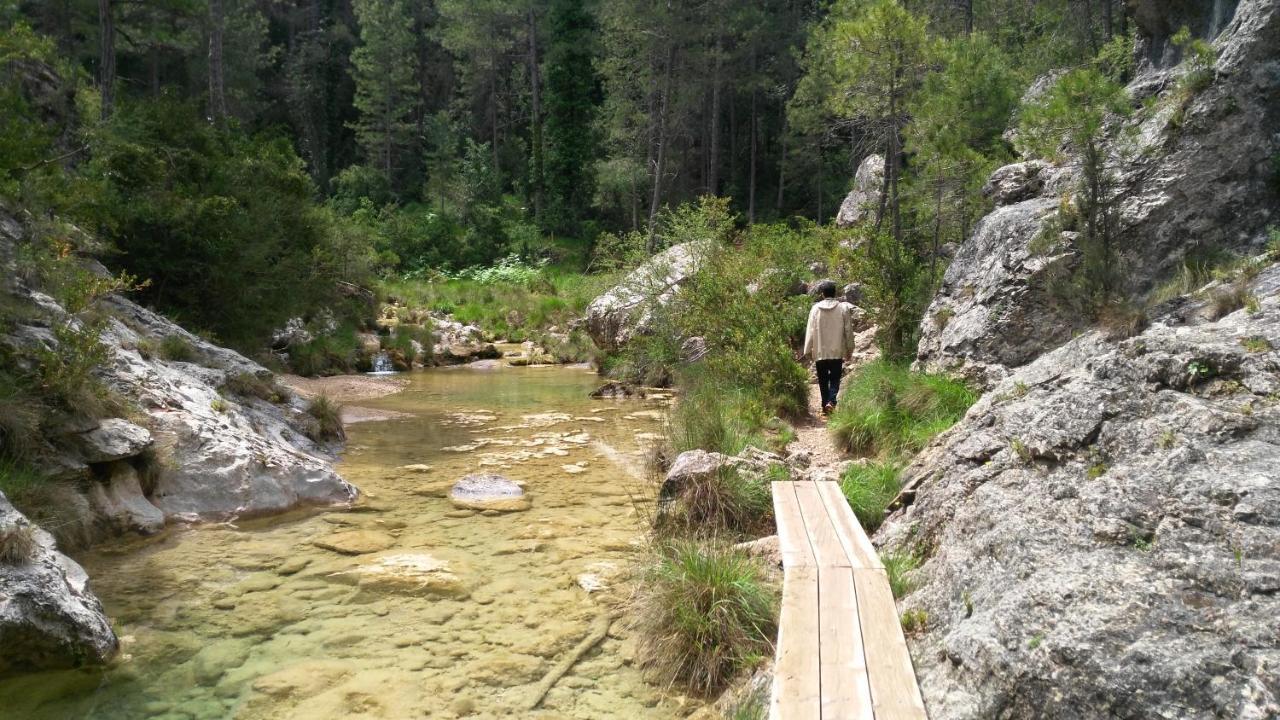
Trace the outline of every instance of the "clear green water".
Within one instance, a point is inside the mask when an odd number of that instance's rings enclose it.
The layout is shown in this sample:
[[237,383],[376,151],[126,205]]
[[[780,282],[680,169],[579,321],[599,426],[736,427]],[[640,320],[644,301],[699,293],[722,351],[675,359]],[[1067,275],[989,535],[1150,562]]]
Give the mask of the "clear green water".
[[[617,622],[611,635],[556,685],[538,711],[523,710],[535,685],[583,636],[608,605],[608,593],[587,595],[577,584],[578,575],[626,566],[642,530],[633,496],[641,490],[637,471],[644,446],[660,430],[662,407],[658,402],[589,400],[596,377],[571,367],[489,370],[454,369],[416,373],[404,392],[357,405],[408,414],[397,419],[352,425],[341,471],[366,492],[358,512],[311,512],[221,526],[175,529],[156,539],[127,541],[99,548],[80,559],[124,642],[120,660],[108,670],[33,674],[0,683],[0,719],[262,718],[670,718],[681,714],[633,666],[634,644]],[[492,516],[456,511],[443,495],[454,479],[483,469],[526,482],[533,508],[524,512]],[[359,556],[341,555],[313,544],[356,529],[382,550]],[[380,564],[423,572],[406,576],[376,574]],[[429,471],[403,469],[403,465],[430,464]]]

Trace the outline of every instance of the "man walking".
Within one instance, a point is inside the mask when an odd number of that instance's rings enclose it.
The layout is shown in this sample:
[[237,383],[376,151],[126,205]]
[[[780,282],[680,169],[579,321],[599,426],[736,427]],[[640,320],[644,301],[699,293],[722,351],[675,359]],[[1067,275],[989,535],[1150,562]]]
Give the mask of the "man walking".
[[804,356],[814,358],[823,414],[830,414],[836,406],[844,362],[853,343],[854,329],[853,306],[835,299],[836,287],[833,281],[825,281],[817,287],[822,299],[815,303],[809,314],[804,345]]

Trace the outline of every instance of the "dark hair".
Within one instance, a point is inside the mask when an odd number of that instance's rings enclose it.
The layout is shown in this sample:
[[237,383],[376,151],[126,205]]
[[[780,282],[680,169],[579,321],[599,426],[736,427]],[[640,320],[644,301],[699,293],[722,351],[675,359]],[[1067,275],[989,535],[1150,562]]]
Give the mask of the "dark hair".
[[821,296],[825,298],[834,298],[836,294],[836,284],[832,281],[828,280],[819,284],[818,289]]

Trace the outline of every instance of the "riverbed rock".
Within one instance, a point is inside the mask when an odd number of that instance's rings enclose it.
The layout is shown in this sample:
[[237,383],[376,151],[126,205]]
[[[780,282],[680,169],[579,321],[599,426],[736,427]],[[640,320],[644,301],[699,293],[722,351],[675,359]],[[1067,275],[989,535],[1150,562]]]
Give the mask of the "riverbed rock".
[[468,584],[456,573],[449,562],[421,552],[390,552],[364,557],[358,566],[346,573],[355,579],[362,593],[374,595],[392,594],[419,597],[432,597],[465,598],[470,590]]
[[680,289],[699,268],[706,249],[698,243],[691,242],[675,245],[654,256],[629,274],[622,282],[591,302],[586,311],[585,328],[598,348],[608,351],[615,351],[626,345],[631,338],[649,331],[658,311],[675,297]]
[[1013,371],[975,404],[961,422],[934,440],[901,474],[908,490],[875,539],[887,551],[921,551],[926,558],[900,608],[927,612],[927,627],[909,641],[930,716],[964,720],[997,717],[1263,718],[1280,716],[1280,471],[1280,265],[1272,264],[1244,288],[1258,303],[1213,321],[1197,313],[1157,316],[1150,327],[1132,338],[1112,341],[1099,331],[1091,331]]
[[372,530],[349,530],[335,533],[312,541],[313,545],[320,548],[347,555],[358,555],[377,552],[392,547],[395,543],[395,538],[386,533]]
[[159,531],[165,527],[165,514],[145,497],[137,471],[130,463],[120,461],[112,464],[109,479],[104,482],[91,482],[87,495],[91,506],[99,521],[107,524],[113,533],[137,532],[147,536]]
[[[1272,0],[1240,0],[1232,15],[1230,3],[1221,5],[1229,22],[1213,42],[1217,55],[1213,82],[1185,100],[1178,94],[1177,69],[1163,69],[1160,63],[1145,65],[1129,87],[1135,97],[1160,88],[1150,99],[1151,110],[1111,124],[1104,151],[1117,160],[1118,221],[1126,293],[1141,299],[1200,252],[1257,254],[1267,241],[1266,227],[1277,223],[1274,159],[1280,151],[1280,72],[1275,72],[1275,58],[1280,55],[1280,7]],[[1084,318],[1048,294],[1049,277],[1076,266],[1080,253],[1074,233],[1053,230],[1064,197],[1075,193],[1074,172],[1039,170],[1046,181],[1037,198],[1031,193],[1029,164],[998,169],[992,178],[993,191],[1007,201],[981,220],[948,267],[940,289],[922,320],[918,360],[920,369],[961,375],[989,388],[1015,368],[1060,345],[1084,328]]]
[[491,474],[472,474],[459,479],[450,489],[448,497],[456,508],[481,511],[490,510],[506,512],[527,510],[532,504],[521,485],[503,476]]
[[51,535],[33,525],[0,493],[0,545],[11,547],[17,542],[10,536],[20,534],[24,549],[20,557],[0,559],[0,677],[26,671],[64,669],[104,663],[117,652],[118,641],[98,599],[89,591],[87,575],[79,565],[58,551]]
[[874,217],[878,209],[884,178],[884,157],[878,154],[868,156],[860,163],[855,175],[853,187],[843,201],[836,215],[835,223],[838,228],[847,228],[855,226],[867,219]]

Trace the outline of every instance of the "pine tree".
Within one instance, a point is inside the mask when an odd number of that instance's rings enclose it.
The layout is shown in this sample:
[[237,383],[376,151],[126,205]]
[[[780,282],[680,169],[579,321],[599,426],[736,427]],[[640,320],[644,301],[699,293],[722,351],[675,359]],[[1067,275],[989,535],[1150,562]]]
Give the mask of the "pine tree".
[[594,23],[582,0],[552,0],[549,12],[550,45],[546,57],[545,137],[546,141],[545,173],[548,205],[547,227],[555,231],[568,234],[576,233],[591,204],[596,187],[594,167],[598,154],[595,130],[597,79],[592,71]]
[[405,151],[415,142],[414,112],[419,101],[417,82],[412,61],[415,45],[411,30],[413,19],[402,0],[354,0],[353,9],[360,27],[361,44],[351,54],[351,73],[356,85],[354,103],[360,117],[352,126],[369,162],[380,170],[394,188],[396,174],[403,164]]

